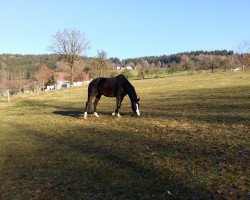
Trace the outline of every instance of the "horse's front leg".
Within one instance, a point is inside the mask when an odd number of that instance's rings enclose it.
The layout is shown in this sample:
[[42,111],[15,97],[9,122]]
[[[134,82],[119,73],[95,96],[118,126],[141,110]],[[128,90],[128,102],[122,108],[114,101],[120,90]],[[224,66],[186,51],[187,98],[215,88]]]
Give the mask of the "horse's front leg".
[[123,98],[122,96],[117,96],[116,99],[116,109],[114,113],[112,113],[113,116],[116,115],[119,117],[121,117],[121,115],[119,113],[119,109],[120,109]]

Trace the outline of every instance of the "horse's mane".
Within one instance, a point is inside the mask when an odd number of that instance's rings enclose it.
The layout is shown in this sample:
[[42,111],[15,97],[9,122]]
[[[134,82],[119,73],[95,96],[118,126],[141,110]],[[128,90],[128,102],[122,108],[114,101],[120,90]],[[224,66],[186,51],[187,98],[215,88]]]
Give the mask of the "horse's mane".
[[126,87],[127,93],[129,96],[131,101],[136,101],[137,99],[137,95],[135,89],[132,85],[126,78],[126,77],[122,75],[120,76],[123,76],[125,85]]

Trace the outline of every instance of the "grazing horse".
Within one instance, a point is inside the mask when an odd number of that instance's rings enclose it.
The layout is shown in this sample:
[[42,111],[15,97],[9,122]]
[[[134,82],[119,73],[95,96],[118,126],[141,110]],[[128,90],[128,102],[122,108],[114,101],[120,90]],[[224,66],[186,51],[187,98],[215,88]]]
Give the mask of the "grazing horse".
[[120,117],[119,110],[124,97],[128,94],[129,97],[131,101],[131,106],[134,113],[138,116],[140,116],[139,105],[139,99],[134,88],[128,80],[122,75],[119,75],[113,78],[104,78],[100,77],[95,79],[91,81],[88,87],[88,97],[84,114],[84,119],[87,119],[87,113],[90,112],[91,107],[91,103],[95,97],[94,104],[94,116],[99,117],[96,110],[98,102],[103,94],[105,96],[108,97],[116,97],[116,109],[114,113],[111,114]]

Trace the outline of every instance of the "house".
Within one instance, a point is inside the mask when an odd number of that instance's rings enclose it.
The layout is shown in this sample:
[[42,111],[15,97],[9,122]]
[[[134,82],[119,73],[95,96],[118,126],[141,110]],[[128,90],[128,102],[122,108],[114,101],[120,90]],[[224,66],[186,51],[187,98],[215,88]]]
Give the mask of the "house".
[[238,67],[233,70],[234,72],[242,70],[240,69],[242,68]]
[[134,69],[132,67],[128,65],[127,67],[126,65],[126,69],[130,70]]
[[130,66],[128,65],[125,67],[121,66],[117,66],[117,70],[122,70],[126,69],[130,70],[134,69]]
[[[65,88],[69,88],[70,86],[71,73],[67,72],[55,72],[55,78],[56,84],[52,85],[47,85],[46,91],[47,90],[51,90]],[[76,73],[74,77],[74,81],[72,86],[74,87],[83,86],[84,84],[88,84],[91,80],[88,74],[80,73]]]
[[67,72],[56,72],[55,75],[56,84],[55,85],[55,89],[58,89],[70,87],[70,80],[71,74]]
[[117,66],[117,70],[120,70],[124,68],[121,66]]

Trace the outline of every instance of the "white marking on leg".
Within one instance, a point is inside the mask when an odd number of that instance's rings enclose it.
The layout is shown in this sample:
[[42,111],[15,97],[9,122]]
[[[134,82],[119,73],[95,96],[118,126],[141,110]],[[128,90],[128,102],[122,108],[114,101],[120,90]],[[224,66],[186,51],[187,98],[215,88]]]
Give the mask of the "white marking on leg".
[[122,116],[118,113],[117,115],[119,119],[121,117]]
[[98,117],[100,116],[96,113],[98,112],[94,112],[94,114],[97,118]]
[[140,116],[140,113],[139,108],[137,103],[136,106],[136,112],[137,116]]
[[84,119],[87,119],[87,112],[84,112]]
[[117,114],[114,112],[113,111],[112,116],[115,116]]

